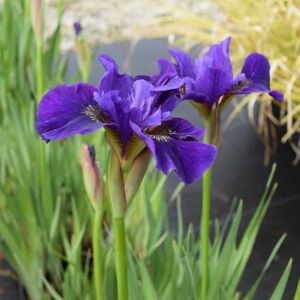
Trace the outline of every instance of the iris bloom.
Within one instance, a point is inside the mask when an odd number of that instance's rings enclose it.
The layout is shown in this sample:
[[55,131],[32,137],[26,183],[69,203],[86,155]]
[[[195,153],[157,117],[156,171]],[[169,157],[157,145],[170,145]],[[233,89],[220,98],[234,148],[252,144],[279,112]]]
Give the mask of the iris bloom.
[[171,114],[178,99],[175,94],[170,93],[161,106],[160,102],[161,94],[183,84],[173,76],[167,76],[159,82],[155,78],[147,80],[139,78],[134,79],[126,74],[120,74],[114,60],[108,56],[102,55],[100,59],[105,71],[98,88],[89,84],[81,83],[57,86],[50,90],[41,100],[37,113],[36,130],[45,141],[65,139],[75,134],[88,134],[100,128],[105,127],[109,139],[114,151],[118,154],[120,161],[126,161],[134,152],[136,156],[147,147],[155,159],[157,168],[167,174],[173,169],[184,183],[190,183],[202,176],[203,172],[211,166],[215,158],[216,148],[196,140],[203,135],[203,130],[195,127],[189,121],[179,118],[173,118]]
[[218,44],[212,45],[205,55],[197,58],[194,63],[189,55],[182,51],[174,49],[170,50],[171,55],[175,58],[176,62],[175,66],[179,77],[185,81],[183,98],[206,104],[210,108],[221,103],[230,97],[234,95],[256,93],[267,93],[277,101],[283,101],[283,94],[278,91],[270,89],[270,74],[269,76],[270,66],[268,60],[264,55],[257,53],[252,53],[246,58],[240,74],[235,77],[233,76],[232,67],[229,54],[230,36]]

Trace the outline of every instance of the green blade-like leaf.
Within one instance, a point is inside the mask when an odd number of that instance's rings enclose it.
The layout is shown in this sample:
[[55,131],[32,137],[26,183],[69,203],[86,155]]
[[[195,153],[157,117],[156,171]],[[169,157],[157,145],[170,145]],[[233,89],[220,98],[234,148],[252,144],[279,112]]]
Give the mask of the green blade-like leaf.
[[299,279],[298,283],[294,298],[294,300],[300,300],[300,281]]
[[271,300],[281,300],[283,296],[291,270],[292,266],[292,259],[290,259],[279,281],[270,299]]
[[284,241],[286,237],[286,234],[283,234],[276,244],[273,249],[270,255],[261,272],[259,276],[256,280],[254,284],[247,294],[244,299],[246,300],[250,300],[254,298],[256,292],[266,272],[270,266]]

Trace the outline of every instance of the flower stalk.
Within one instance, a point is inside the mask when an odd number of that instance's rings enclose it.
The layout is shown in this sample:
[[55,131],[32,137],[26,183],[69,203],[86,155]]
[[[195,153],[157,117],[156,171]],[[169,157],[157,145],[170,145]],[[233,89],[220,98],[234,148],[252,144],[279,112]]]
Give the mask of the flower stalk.
[[103,213],[100,209],[96,209],[94,214],[93,233],[93,240],[92,238],[93,246],[92,244],[93,250],[93,269],[94,283],[96,296],[96,300],[100,300],[104,299],[103,274],[103,254],[102,227]]
[[[209,265],[210,223],[210,217],[211,195],[211,188],[212,166],[203,174],[202,185],[202,201],[201,224],[200,230],[201,238],[201,242],[200,246],[201,254],[201,279],[200,300],[204,300],[206,299],[209,281]],[[215,145],[219,145],[220,133],[220,112],[218,107],[214,107],[206,118],[204,118],[205,126],[206,130],[204,138],[204,143]]]
[[211,184],[211,178],[212,170],[211,168],[205,172],[203,176],[202,183],[202,205],[201,228],[201,243],[200,247],[201,251],[201,264],[202,268],[201,279],[201,290],[200,299],[205,300],[206,298],[208,285],[209,271],[209,238],[210,230],[209,232],[210,218],[210,206]]
[[112,219],[113,223],[116,263],[117,286],[118,294],[118,300],[128,300],[127,265],[127,258],[126,243],[125,226],[124,217],[127,205],[126,200],[123,177],[122,171],[120,165],[119,159],[114,151],[112,151],[110,159],[109,171],[108,178],[112,178],[109,184],[109,195],[112,214]]
[[126,250],[125,227],[124,216],[119,217],[113,217],[114,238],[115,242],[116,260],[117,285],[118,295],[118,300],[128,300],[127,273],[127,265]]

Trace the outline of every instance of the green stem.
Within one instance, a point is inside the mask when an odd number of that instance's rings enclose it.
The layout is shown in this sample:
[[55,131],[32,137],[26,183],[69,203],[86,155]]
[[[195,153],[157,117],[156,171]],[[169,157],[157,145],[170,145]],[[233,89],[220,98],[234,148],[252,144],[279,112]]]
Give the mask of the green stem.
[[127,275],[126,243],[125,236],[125,231],[124,216],[119,217],[113,217],[114,237],[115,242],[116,260],[117,283],[118,295],[118,300],[128,300]]
[[[210,213],[211,191],[211,185],[212,167],[204,173],[202,183],[202,201],[201,224],[200,232],[201,236],[200,252],[201,254],[201,282],[200,299],[205,300],[207,296],[207,292],[209,283],[209,260],[210,226]],[[219,110],[213,110],[210,114],[208,118],[205,119],[205,126],[206,130],[204,138],[204,142],[208,144],[218,144],[220,135],[220,117]]]
[[102,246],[103,248],[102,241],[102,214],[100,210],[99,209],[95,211],[93,227],[93,266],[94,281],[96,296],[96,300],[103,300],[104,298],[103,279],[102,273],[103,275],[103,257]]
[[206,171],[203,177],[202,188],[202,205],[201,228],[201,264],[202,268],[201,281],[201,295],[200,299],[204,300],[206,299],[208,283],[209,271],[209,238],[210,230],[209,232],[210,226],[210,204],[211,184],[211,180],[212,168]]

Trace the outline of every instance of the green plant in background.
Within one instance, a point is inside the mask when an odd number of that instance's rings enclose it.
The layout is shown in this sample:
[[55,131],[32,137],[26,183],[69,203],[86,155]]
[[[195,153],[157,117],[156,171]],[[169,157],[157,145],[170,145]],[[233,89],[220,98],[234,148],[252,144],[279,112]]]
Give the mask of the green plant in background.
[[[108,155],[109,150],[104,141],[104,135],[98,133],[87,137],[76,137],[70,142],[52,143],[50,151],[38,138],[33,125],[39,96],[47,89],[64,81],[67,64],[62,58],[59,50],[60,38],[60,20],[53,35],[46,41],[42,33],[38,43],[32,28],[30,1],[7,1],[3,2],[0,12],[0,124],[1,152],[0,163],[0,249],[27,292],[29,299],[117,299],[115,263],[114,233],[111,227],[110,209],[106,206],[104,214],[97,204],[106,205],[109,191]],[[125,216],[127,255],[127,271],[129,299],[198,299],[202,265],[200,240],[194,236],[193,226],[184,232],[181,211],[180,194],[183,184],[178,185],[169,203],[176,201],[178,216],[178,227],[175,234],[168,224],[167,215],[169,204],[165,202],[164,189],[166,177],[156,172],[152,163]],[[277,243],[260,275],[247,294],[243,295],[238,291],[238,284],[243,274],[262,221],[276,187],[271,184],[275,168],[273,168],[260,204],[239,241],[237,235],[242,214],[242,202],[234,210],[232,218],[222,230],[216,222],[214,238],[209,246],[209,284],[207,288],[207,299],[253,299],[262,278],[283,242],[284,236]],[[271,298],[272,300],[281,299],[292,267],[289,262]],[[82,143],[92,143],[97,150],[98,167],[86,147],[82,149]],[[124,190],[135,195],[134,182],[129,181]],[[88,71],[81,70],[82,77],[87,77]],[[82,150],[82,167],[78,161]],[[57,14],[62,15],[61,3]],[[103,218],[105,226],[99,224]],[[85,190],[83,184],[86,179]]]

